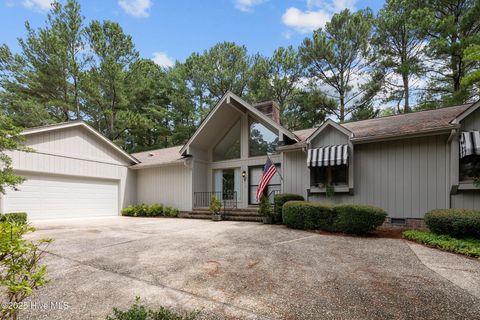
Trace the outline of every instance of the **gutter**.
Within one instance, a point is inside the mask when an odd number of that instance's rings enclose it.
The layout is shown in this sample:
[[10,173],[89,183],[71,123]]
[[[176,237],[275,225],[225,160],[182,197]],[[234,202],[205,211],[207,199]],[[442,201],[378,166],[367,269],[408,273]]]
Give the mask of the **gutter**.
[[446,133],[451,133],[451,131],[459,128],[461,125],[451,125],[447,127],[437,128],[420,131],[410,133],[402,134],[391,134],[380,136],[375,136],[356,138],[351,138],[350,141],[357,144],[373,142],[381,141],[396,140],[408,138],[423,137],[423,136],[436,135]]

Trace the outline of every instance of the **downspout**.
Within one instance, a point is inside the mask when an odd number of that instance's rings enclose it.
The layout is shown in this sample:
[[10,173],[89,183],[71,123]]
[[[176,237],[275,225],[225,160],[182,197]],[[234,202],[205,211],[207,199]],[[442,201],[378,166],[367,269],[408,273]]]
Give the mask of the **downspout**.
[[452,129],[449,136],[447,140],[447,161],[448,165],[446,168],[446,172],[448,179],[448,183],[446,187],[446,195],[447,193],[446,202],[446,207],[450,209],[451,207],[452,198],[451,189],[452,184],[451,169],[452,164],[451,153],[451,143],[457,132],[457,129]]

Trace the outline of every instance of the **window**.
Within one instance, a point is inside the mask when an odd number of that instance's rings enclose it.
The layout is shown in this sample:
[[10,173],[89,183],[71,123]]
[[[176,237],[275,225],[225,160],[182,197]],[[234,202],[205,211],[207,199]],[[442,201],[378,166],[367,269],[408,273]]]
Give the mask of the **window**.
[[320,187],[324,187],[328,185],[333,185],[331,186],[340,185],[348,185],[348,165],[338,165],[336,166],[332,166],[312,167],[310,168],[311,178],[311,186]]
[[236,121],[238,122],[232,127],[218,144],[214,147],[213,152],[213,161],[220,161],[225,160],[236,159],[240,158],[240,131],[241,127],[240,125],[240,121]]
[[480,156],[478,155],[469,155],[460,159],[460,181],[469,181],[478,180],[480,176]]
[[[222,200],[236,199],[236,200],[240,199],[240,178],[241,180],[240,168],[234,168],[232,169],[224,169],[214,170],[214,188],[215,192],[222,194]],[[234,197],[234,193],[236,193],[236,197]]]
[[[257,204],[256,197],[257,188],[263,173],[263,166],[250,166],[249,169],[249,187],[248,202],[250,205]],[[264,193],[267,197],[269,195],[272,197],[271,202],[273,201],[273,197],[272,190],[276,190],[281,191],[281,180],[279,174],[277,173],[270,179],[269,183],[265,189]],[[278,171],[280,171],[280,164],[275,164]]]
[[275,152],[278,145],[278,136],[271,131],[262,124],[258,122],[251,120],[249,126],[249,156],[260,156]]

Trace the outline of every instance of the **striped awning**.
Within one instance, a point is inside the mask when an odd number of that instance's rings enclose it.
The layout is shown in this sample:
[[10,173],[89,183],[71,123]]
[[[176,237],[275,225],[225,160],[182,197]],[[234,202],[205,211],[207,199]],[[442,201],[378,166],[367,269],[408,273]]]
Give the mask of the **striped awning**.
[[461,132],[460,137],[460,158],[471,155],[480,155],[480,132],[478,131],[469,131],[465,132]]
[[307,166],[310,167],[334,166],[337,165],[348,165],[348,145],[344,145],[336,145],[313,149],[308,149]]

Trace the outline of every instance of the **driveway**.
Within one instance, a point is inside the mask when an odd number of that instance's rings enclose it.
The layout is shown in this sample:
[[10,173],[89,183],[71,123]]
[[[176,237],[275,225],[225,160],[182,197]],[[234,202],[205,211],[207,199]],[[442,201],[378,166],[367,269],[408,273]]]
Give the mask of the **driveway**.
[[127,308],[138,295],[147,306],[156,307],[162,305],[181,310],[202,309],[202,318],[228,319],[480,319],[480,262],[416,245],[400,239],[365,238],[321,235],[274,226],[240,222],[217,222],[182,219],[113,217],[107,218],[38,222],[34,238],[50,237],[56,240],[49,248],[45,260],[49,267],[48,275],[51,282],[31,297],[31,308],[22,312],[21,319],[104,319],[113,307]]

